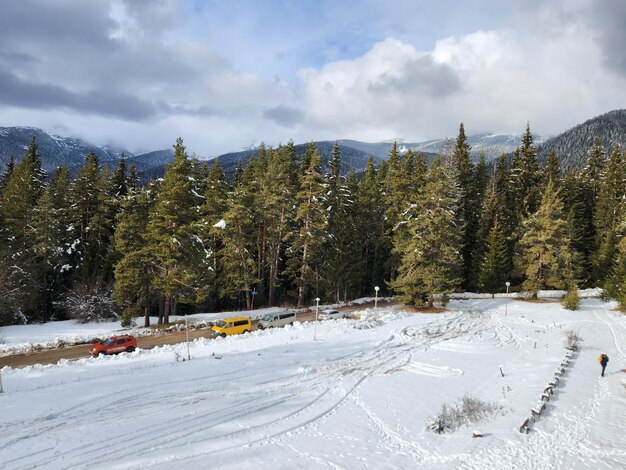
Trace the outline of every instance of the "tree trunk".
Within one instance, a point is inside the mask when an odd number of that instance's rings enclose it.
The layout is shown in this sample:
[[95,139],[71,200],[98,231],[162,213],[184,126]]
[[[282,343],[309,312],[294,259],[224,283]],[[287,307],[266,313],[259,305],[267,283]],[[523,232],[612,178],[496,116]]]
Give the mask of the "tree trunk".
[[303,248],[303,257],[301,270],[300,277],[300,285],[298,289],[298,307],[300,308],[304,307],[305,293],[305,277],[307,272],[307,268],[308,268],[307,264],[308,244],[305,244]]
[[144,301],[144,327],[149,327],[150,325],[150,301],[148,296],[145,296]]
[[169,317],[171,313],[172,301],[172,296],[170,295],[166,295],[165,298],[163,317],[163,323],[165,324],[169,324]]
[[162,325],[163,324],[164,312],[164,298],[165,297],[161,296],[159,298],[159,306],[158,321],[158,325]]

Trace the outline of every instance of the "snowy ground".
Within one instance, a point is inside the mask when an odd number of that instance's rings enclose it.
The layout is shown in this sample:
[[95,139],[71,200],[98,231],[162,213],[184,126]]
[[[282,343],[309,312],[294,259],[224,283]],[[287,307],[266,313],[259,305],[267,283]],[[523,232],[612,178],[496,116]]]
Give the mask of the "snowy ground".
[[[363,310],[361,320],[341,320],[303,324],[212,341],[198,340],[191,347],[192,361],[176,362],[176,352],[185,355],[184,344],[111,357],[89,358],[55,365],[1,370],[5,393],[0,396],[0,467],[4,469],[53,468],[172,468],[181,464],[188,468],[271,469],[317,468],[348,469],[442,468],[446,469],[573,468],[606,469],[626,468],[626,391],[620,383],[626,376],[620,369],[626,368],[626,317],[612,310],[614,305],[587,298],[578,312],[564,311],[558,303],[533,303],[500,299],[455,300],[449,304],[450,313],[435,315],[410,314],[383,308]],[[452,434],[438,435],[425,430],[425,423],[446,403],[455,404],[466,393],[503,406],[503,414]],[[585,339],[547,408],[528,435],[517,431],[565,355],[563,332],[572,327]],[[601,379],[597,356],[605,351],[610,358],[607,377]],[[480,429],[486,437],[471,439],[474,429]]]

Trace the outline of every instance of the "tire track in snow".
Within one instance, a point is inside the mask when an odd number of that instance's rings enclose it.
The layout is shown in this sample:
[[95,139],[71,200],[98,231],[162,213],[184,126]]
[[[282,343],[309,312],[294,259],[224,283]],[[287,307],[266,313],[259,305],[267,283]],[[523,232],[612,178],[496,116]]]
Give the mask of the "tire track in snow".
[[[69,468],[117,458],[121,460],[152,453],[156,450],[165,451],[192,444],[211,443],[219,445],[221,441],[235,437],[241,440],[237,445],[210,450],[210,454],[253,445],[303,430],[330,415],[371,375],[391,373],[409,364],[416,348],[433,345],[495,328],[489,322],[490,314],[461,313],[443,316],[421,328],[410,327],[397,331],[367,351],[357,351],[314,368],[312,373],[287,375],[271,382],[242,383],[229,393],[250,397],[258,395],[261,390],[267,393],[268,388],[287,391],[272,401],[255,402],[255,406],[242,408],[242,403],[251,401],[247,399],[235,403],[217,413],[214,408],[199,414],[194,410],[170,419],[160,426],[168,429],[167,436],[155,436],[152,424],[132,431],[137,437],[127,435],[116,438],[107,438],[107,442],[88,442],[64,452],[63,460]],[[129,409],[138,409],[148,413],[150,408],[180,393],[180,385],[186,382],[197,382],[201,386],[194,394],[194,401],[214,399],[224,391],[205,389],[219,379],[220,374],[191,379],[183,382],[170,381],[164,385],[176,385],[175,391],[170,388],[150,398],[147,404],[145,392],[133,393],[136,389],[127,390],[130,394],[118,396],[106,406],[87,407],[78,413],[65,411],[57,414],[57,422],[47,428],[48,432],[65,427],[70,428],[73,421],[89,414],[93,423],[110,421],[107,412],[116,403]],[[245,425],[246,418],[257,419],[260,412],[280,408],[286,401],[316,389],[316,385],[338,379],[356,379],[353,386],[335,403],[319,411],[330,389],[322,389],[302,407],[286,415],[252,426]],[[58,456],[53,452],[35,462],[24,462],[24,468],[45,467],[52,464],[59,465]],[[238,424],[244,428],[212,436],[206,436],[206,431],[226,423]],[[502,333],[497,334],[501,346],[509,341]],[[192,455],[181,455],[181,461],[196,458]],[[245,379],[246,375],[233,377],[235,383]],[[183,409],[187,402],[174,404]],[[202,384],[209,377],[210,384]],[[199,425],[206,420],[208,426]],[[33,459],[31,455],[23,458]]]
[[395,431],[391,428],[372,411],[359,397],[353,396],[350,400],[360,409],[361,409],[380,436],[387,445],[383,447],[391,453],[396,453],[398,448],[408,453],[413,457],[416,464],[423,460],[430,452],[416,442],[404,439],[401,434]]

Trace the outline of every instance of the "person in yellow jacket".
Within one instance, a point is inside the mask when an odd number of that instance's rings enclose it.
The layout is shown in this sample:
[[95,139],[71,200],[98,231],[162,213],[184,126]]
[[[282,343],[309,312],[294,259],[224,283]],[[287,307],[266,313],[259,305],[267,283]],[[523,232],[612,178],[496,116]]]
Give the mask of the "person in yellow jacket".
[[609,361],[608,355],[605,353],[604,353],[599,356],[598,361],[602,367],[602,371],[601,376],[604,377],[604,375],[605,369]]

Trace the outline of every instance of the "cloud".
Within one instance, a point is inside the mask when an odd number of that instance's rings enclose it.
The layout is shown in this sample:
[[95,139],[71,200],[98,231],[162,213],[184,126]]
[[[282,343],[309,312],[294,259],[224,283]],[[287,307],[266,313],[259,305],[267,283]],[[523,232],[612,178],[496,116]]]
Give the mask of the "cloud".
[[227,2],[197,2],[189,0],[103,0],[99,2],[22,0],[4,4],[0,18],[0,124],[4,125],[34,125],[50,129],[70,129],[72,134],[99,143],[115,142],[132,150],[170,147],[178,135],[182,135],[190,151],[207,156],[266,141],[270,145],[288,141],[329,140],[350,138],[373,141],[399,137],[414,140],[454,136],[462,120],[468,132],[521,132],[528,120],[536,133],[552,134],[626,103],[625,5],[617,0],[498,1],[443,2],[365,0],[356,10],[351,2],[324,0],[302,4],[282,0]]
[[377,43],[362,57],[330,63],[318,70],[307,69],[301,72],[308,122],[312,127],[333,132],[343,137],[373,140],[401,136],[411,139],[427,139],[455,135],[459,122],[464,122],[469,133],[490,132],[521,133],[528,120],[535,132],[545,135],[558,133],[595,115],[623,106],[626,102],[626,80],[606,68],[596,30],[581,14],[588,2],[580,2],[583,9],[561,14],[566,8],[536,10],[534,15],[518,14],[508,27],[439,39],[431,50],[419,51],[412,45],[393,38]]
[[156,115],[157,109],[152,103],[144,102],[133,96],[111,94],[104,91],[91,91],[87,93],[74,93],[58,86],[28,83],[9,73],[0,71],[0,103],[8,105],[39,109],[53,109],[57,108],[70,109],[74,111],[116,118],[141,121]]
[[598,41],[601,47],[604,63],[610,68],[623,76],[626,76],[626,3],[622,0],[605,0],[600,2],[595,2],[589,16],[593,26],[598,36]]
[[264,118],[269,119],[280,125],[291,127],[301,122],[304,116],[303,110],[293,107],[280,105],[263,111]]
[[387,71],[368,85],[369,90],[375,93],[385,94],[398,93],[420,93],[443,97],[451,94],[458,90],[460,86],[459,79],[454,70],[447,64],[440,64],[435,62],[432,57],[425,55],[408,61],[400,66],[400,70]]

